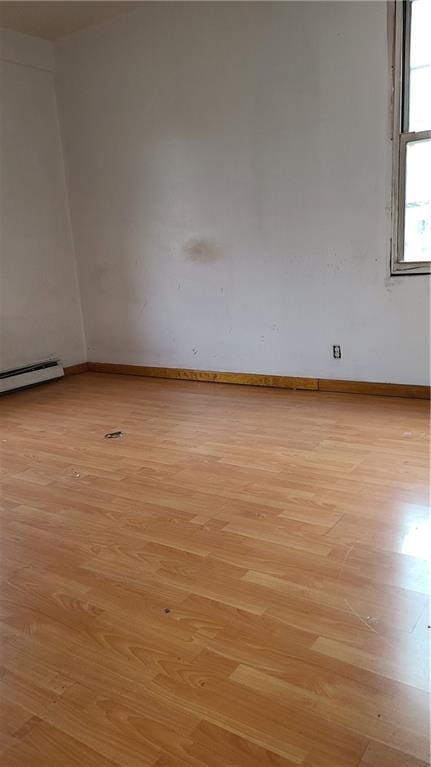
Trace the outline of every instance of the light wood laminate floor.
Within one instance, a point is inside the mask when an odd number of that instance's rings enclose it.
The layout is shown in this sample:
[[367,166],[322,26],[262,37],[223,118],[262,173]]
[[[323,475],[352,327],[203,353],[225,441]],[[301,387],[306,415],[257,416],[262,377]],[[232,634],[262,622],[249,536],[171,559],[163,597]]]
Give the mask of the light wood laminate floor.
[[[157,380],[89,373],[1,398],[1,474],[2,482],[0,718],[2,767],[322,767],[417,767],[428,764],[429,733],[427,696],[430,624],[427,599],[430,538],[428,475],[427,402],[403,399],[287,391],[225,385]],[[103,435],[120,429],[126,436],[109,440]]]

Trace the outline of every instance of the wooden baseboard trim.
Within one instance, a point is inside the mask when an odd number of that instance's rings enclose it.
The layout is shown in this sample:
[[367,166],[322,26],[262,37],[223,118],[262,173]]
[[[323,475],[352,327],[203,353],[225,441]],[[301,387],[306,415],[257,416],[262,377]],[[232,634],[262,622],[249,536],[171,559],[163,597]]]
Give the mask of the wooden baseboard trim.
[[319,391],[330,392],[349,393],[411,398],[422,399],[430,399],[430,387],[418,385],[372,382],[353,381],[330,379],[319,379],[318,384]]
[[188,369],[144,366],[109,363],[100,363],[88,362],[86,369],[93,372],[186,380],[235,384],[261,386],[290,389],[309,390],[328,392],[348,393],[430,399],[430,387],[426,386],[326,379],[244,373],[222,372]]
[[64,367],[64,374],[67,378],[67,376],[77,375],[83,373],[88,372],[89,366],[87,362],[84,362],[70,366]]
[[317,379],[311,378],[226,372],[220,372],[201,370],[142,366],[104,363],[95,363],[89,362],[88,369],[93,372],[113,373],[140,376],[212,382],[250,385],[294,389],[317,390]]

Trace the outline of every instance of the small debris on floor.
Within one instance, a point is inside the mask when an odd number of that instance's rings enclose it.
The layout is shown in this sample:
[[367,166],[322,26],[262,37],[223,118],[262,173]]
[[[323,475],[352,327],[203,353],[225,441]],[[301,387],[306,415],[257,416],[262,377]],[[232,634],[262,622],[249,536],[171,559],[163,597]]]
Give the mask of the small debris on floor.
[[110,439],[114,439],[121,438],[125,436],[124,432],[120,431],[115,431],[113,432],[109,432],[105,434],[105,438]]
[[169,614],[171,611],[171,609],[169,608],[164,608],[164,612],[167,614]]
[[80,473],[74,471],[73,474],[73,475],[75,478],[79,478],[80,477]]

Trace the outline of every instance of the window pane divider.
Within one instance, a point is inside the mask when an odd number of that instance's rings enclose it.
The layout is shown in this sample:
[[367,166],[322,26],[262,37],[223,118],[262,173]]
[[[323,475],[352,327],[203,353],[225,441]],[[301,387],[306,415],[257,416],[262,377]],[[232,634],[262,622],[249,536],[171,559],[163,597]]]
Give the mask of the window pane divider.
[[426,140],[431,138],[431,130],[421,130],[423,131],[407,132],[403,132],[399,138],[406,143],[414,141]]

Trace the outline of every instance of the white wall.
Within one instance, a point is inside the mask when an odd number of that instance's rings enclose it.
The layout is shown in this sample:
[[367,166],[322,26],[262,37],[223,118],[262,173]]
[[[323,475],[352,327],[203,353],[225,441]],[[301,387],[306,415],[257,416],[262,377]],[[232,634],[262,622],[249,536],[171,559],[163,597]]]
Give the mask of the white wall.
[[[90,360],[99,361],[425,384],[428,376],[428,332],[429,282],[427,276],[389,278],[390,201],[389,80],[386,6],[385,2],[205,3],[145,3],[138,11],[73,36],[58,45],[58,86],[69,175],[72,213]],[[341,344],[343,356],[339,362],[332,359],[332,344]]]
[[54,85],[54,58],[52,46],[46,41],[3,30],[0,39],[1,90],[1,197],[0,370],[51,357],[60,357],[66,365],[86,360],[86,353],[72,240]]

